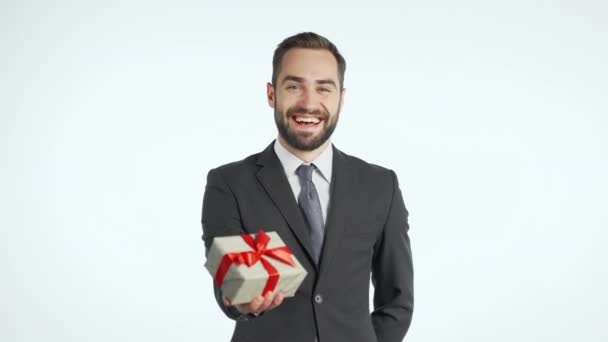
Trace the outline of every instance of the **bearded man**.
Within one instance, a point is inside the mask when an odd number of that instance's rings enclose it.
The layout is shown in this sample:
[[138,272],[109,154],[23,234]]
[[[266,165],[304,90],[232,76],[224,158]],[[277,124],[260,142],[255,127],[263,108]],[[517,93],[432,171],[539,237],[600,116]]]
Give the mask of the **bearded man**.
[[[334,44],[318,34],[307,32],[288,37],[274,51],[272,82],[267,84],[267,101],[273,111],[279,137],[265,149],[240,161],[209,170],[204,196],[202,218],[203,238],[207,252],[214,237],[257,233],[260,228],[277,232],[306,270],[308,274],[293,297],[287,298],[280,292],[270,292],[245,304],[232,305],[214,284],[216,300],[225,314],[236,321],[232,341],[357,342],[393,342],[402,341],[410,325],[413,311],[413,270],[409,236],[408,216],[395,172],[351,156],[337,149],[329,140],[337,125],[344,98],[345,61]],[[373,284],[373,311],[369,309],[370,277]]]

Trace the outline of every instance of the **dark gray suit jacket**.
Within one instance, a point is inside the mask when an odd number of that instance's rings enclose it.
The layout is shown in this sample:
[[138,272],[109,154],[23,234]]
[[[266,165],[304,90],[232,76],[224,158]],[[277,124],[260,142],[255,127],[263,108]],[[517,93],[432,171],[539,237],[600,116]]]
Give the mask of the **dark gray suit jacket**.
[[[334,147],[330,202],[324,244],[319,265],[314,262],[306,223],[271,142],[266,149],[243,160],[212,169],[208,174],[203,203],[202,221],[204,246],[208,251],[214,237],[256,232],[261,228],[267,231],[276,231],[309,273],[294,297],[286,298],[280,306],[258,317],[247,320],[237,320],[232,341],[270,342],[275,341],[312,342],[317,332],[320,342],[393,342],[402,341],[410,325],[413,309],[413,271],[407,220],[408,216],[394,172],[345,154]],[[374,288],[374,311],[369,313],[369,287],[370,273]],[[239,318],[233,308],[227,308],[219,301],[220,308],[232,319]]]

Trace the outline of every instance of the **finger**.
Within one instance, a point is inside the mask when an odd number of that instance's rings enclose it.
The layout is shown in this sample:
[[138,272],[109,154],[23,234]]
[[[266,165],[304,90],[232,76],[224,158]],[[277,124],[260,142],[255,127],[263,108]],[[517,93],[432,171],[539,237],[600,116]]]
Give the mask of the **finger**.
[[280,305],[283,302],[284,298],[285,297],[283,292],[279,292],[273,301],[273,304],[276,306]]
[[230,301],[227,297],[223,296],[223,302],[225,306],[232,306],[231,302]]
[[275,308],[281,304],[284,298],[284,296],[283,292],[280,292],[276,294],[268,310],[271,310]]
[[264,297],[260,296],[258,296],[252,303],[251,307],[252,311],[253,312],[257,313],[260,311],[262,311],[262,307],[264,302]]
[[274,292],[270,291],[264,297],[263,303],[262,304],[259,308],[259,311],[264,311],[268,309],[272,303],[275,295]]
[[249,303],[241,305],[237,308],[243,313],[255,313],[259,312],[261,306],[262,306],[264,299],[262,296],[258,296],[255,298]]

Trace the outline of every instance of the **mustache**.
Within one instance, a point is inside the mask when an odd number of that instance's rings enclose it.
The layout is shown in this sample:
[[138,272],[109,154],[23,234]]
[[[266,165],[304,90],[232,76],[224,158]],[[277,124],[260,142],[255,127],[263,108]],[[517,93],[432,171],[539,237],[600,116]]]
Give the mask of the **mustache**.
[[329,115],[328,111],[319,109],[311,109],[303,107],[291,107],[293,108],[289,108],[286,112],[287,117],[293,116],[296,114],[301,114],[318,115],[322,117],[324,119],[328,119]]

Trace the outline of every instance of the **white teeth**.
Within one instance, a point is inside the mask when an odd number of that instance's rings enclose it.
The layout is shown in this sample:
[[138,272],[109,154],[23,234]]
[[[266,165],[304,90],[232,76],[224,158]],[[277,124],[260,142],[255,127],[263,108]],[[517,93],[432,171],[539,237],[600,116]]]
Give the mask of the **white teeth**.
[[298,122],[313,123],[317,123],[321,121],[317,118],[311,117],[297,117],[294,119]]

